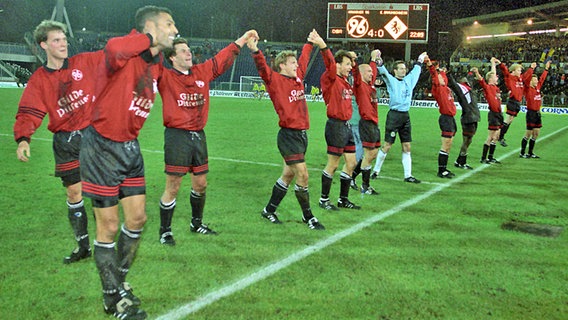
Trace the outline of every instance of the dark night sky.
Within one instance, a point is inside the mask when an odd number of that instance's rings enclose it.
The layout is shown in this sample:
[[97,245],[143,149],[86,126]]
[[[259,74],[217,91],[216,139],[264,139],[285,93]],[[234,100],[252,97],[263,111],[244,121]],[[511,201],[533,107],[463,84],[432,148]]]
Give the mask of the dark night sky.
[[[153,4],[170,8],[174,13],[174,19],[182,36],[188,37],[203,38],[235,39],[246,30],[253,28],[258,31],[262,39],[277,41],[288,41],[303,42],[311,28],[315,28],[323,36],[326,30],[327,6],[328,1],[314,0],[302,1],[280,0],[276,1],[264,0],[206,0],[202,1],[184,0],[155,1],[151,0],[66,0],[65,4],[73,30],[78,30],[84,27],[88,30],[127,33],[133,27],[135,9],[147,4]],[[391,1],[403,3],[430,3],[430,42],[435,44],[437,31],[451,31],[451,19],[501,11],[517,9],[547,3],[551,1],[533,0],[517,1],[507,0],[483,0],[479,1],[463,0],[432,0],[430,1]],[[23,42],[23,33],[33,29],[42,19],[50,19],[56,0],[0,0],[0,10],[0,41]],[[358,0],[344,2],[379,2]]]

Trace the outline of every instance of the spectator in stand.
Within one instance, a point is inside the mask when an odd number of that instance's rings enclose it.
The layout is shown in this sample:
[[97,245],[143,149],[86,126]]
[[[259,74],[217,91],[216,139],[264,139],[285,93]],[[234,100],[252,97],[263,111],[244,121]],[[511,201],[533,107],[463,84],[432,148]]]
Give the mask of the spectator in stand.
[[[545,69],[539,79],[536,75],[533,74],[530,80],[525,82],[525,96],[527,105],[526,122],[526,131],[521,143],[520,158],[531,158],[535,159],[540,157],[534,153],[534,147],[542,126],[542,122],[540,110],[542,101],[542,98],[540,90],[547,76],[551,61],[550,60],[545,64]],[[528,143],[528,153],[524,153]]]
[[496,59],[495,61],[499,64],[499,67],[503,74],[505,83],[510,92],[509,98],[507,102],[507,108],[506,112],[507,116],[500,131],[499,142],[503,147],[507,146],[505,135],[514,119],[520,110],[520,107],[523,95],[524,82],[532,77],[533,71],[536,66],[535,62],[532,63],[530,67],[526,72],[522,73],[523,68],[521,64],[514,63],[509,68],[503,63]]
[[493,58],[491,60],[491,71],[486,74],[485,80],[480,74],[477,68],[473,68],[472,71],[482,88],[489,107],[488,118],[488,137],[483,146],[483,151],[480,163],[491,164],[495,163],[498,164],[501,162],[494,158],[494,154],[500,131],[503,121],[503,117],[501,107],[501,91],[497,85],[498,81],[496,70],[497,59]]
[[562,91],[559,96],[560,102],[561,105],[565,105],[566,99],[566,95],[564,91]]
[[428,67],[432,82],[432,93],[437,103],[440,114],[438,122],[441,132],[441,138],[442,144],[438,156],[438,177],[451,179],[456,175],[447,169],[449,154],[457,128],[455,120],[456,108],[451,90],[447,85],[448,81],[445,71],[441,69],[439,69],[437,64],[432,62],[428,56],[426,56],[424,61]]

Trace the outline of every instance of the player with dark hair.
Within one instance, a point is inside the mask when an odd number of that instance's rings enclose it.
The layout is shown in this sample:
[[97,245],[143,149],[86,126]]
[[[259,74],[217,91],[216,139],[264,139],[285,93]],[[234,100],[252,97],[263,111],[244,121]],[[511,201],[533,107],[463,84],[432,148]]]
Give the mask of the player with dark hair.
[[46,64],[34,72],[21,98],[14,126],[14,137],[17,143],[17,159],[25,162],[29,161],[31,136],[41,124],[44,117],[49,114],[48,130],[53,132],[53,148],[55,159],[55,176],[60,178],[67,192],[67,212],[78,246],[70,255],[64,258],[64,264],[72,263],[91,256],[91,251],[87,227],[88,221],[81,190],[80,167],[79,156],[82,132],[90,123],[91,105],[95,98],[95,89],[96,69],[103,61],[103,52],[84,53],[68,58],[68,44],[66,34],[66,26],[60,22],[45,20],[35,28],[34,37],[36,41],[46,53],[47,59]]
[[163,119],[165,128],[164,149],[166,181],[166,186],[160,200],[160,243],[168,245],[175,245],[171,225],[178,193],[184,176],[189,172],[191,177],[191,184],[190,200],[192,211],[192,218],[190,224],[190,231],[199,234],[214,235],[218,234],[202,222],[203,214],[206,198],[207,174],[209,170],[207,144],[204,129],[207,123],[209,111],[209,83],[220,76],[230,68],[241,49],[250,37],[258,37],[255,30],[251,30],[222,50],[212,58],[200,64],[193,65],[191,50],[186,39],[178,38],[174,40],[172,49],[167,49],[164,53],[165,57],[174,68],[164,70],[158,84],[163,106]]
[[[157,90],[157,82],[163,68],[161,51],[172,47],[173,41],[178,32],[169,9],[152,6],[146,6],[136,11],[136,29],[126,36],[111,38],[105,46],[105,65],[99,81],[104,85],[93,107],[92,124],[85,130],[80,158],[82,166],[81,174],[83,185],[83,195],[92,199],[96,220],[96,235],[94,256],[102,284],[105,313],[111,314],[120,319],[146,319],[146,313],[139,308],[140,300],[132,294],[132,290],[125,279],[135,257],[144,225],[146,221],[144,164],[137,137],[153,106]],[[124,222],[120,229],[119,201],[123,208]],[[114,243],[119,229],[118,244]]]
[[494,154],[499,135],[503,122],[503,118],[501,106],[501,91],[497,85],[498,81],[498,77],[496,71],[496,67],[497,59],[493,58],[491,60],[491,70],[486,74],[485,81],[476,67],[471,69],[483,90],[485,98],[489,106],[488,119],[488,137],[483,146],[483,151],[480,163],[490,164],[495,163],[499,164],[501,162],[494,158]]
[[340,195],[338,201],[338,207],[353,209],[360,209],[360,206],[353,203],[348,199],[353,170],[356,165],[355,145],[349,121],[352,115],[352,106],[351,101],[353,93],[352,88],[347,79],[354,65],[355,53],[344,50],[338,50],[334,56],[325,44],[320,47],[326,69],[320,80],[324,99],[327,109],[327,120],[325,130],[325,137],[327,145],[327,152],[328,158],[326,166],[322,173],[322,188],[319,206],[326,210],[340,210],[328,200],[334,174],[339,164],[342,154],[345,161],[340,177]]
[[428,67],[432,83],[432,94],[437,102],[440,115],[438,120],[441,133],[441,140],[442,144],[438,156],[438,177],[443,178],[452,178],[456,175],[447,169],[449,154],[457,128],[455,120],[456,108],[451,90],[447,85],[448,81],[445,71],[440,69],[438,64],[431,61],[428,56],[424,59]]
[[[542,126],[542,120],[540,111],[542,100],[542,98],[540,90],[546,79],[551,63],[549,59],[545,65],[545,69],[539,79],[534,73],[529,81],[525,81],[525,96],[527,105],[526,122],[526,131],[521,143],[520,158],[540,158],[538,155],[534,154],[534,147]],[[524,153],[528,143],[528,153]]]
[[376,158],[378,150],[381,146],[380,131],[378,124],[378,104],[377,91],[375,87],[375,83],[377,78],[377,66],[375,60],[379,57],[380,50],[373,50],[371,53],[371,61],[367,64],[361,64],[353,72],[353,88],[358,107],[358,111],[360,118],[358,126],[363,152],[362,160],[359,160],[352,176],[353,182],[360,171],[362,178],[361,193],[369,195],[378,195],[378,193],[374,188],[370,186],[370,178],[372,165],[372,161]]
[[282,174],[273,187],[269,202],[262,211],[261,215],[272,223],[281,224],[276,212],[277,207],[285,196],[294,177],[296,181],[294,188],[296,197],[302,210],[302,220],[310,229],[321,230],[326,229],[312,213],[309,200],[308,183],[308,173],[305,161],[305,154],[308,142],[307,131],[309,127],[309,117],[305,94],[304,79],[310,56],[314,43],[321,48],[325,48],[325,43],[314,29],[308,36],[308,43],[304,45],[300,56],[297,61],[295,52],[287,50],[280,52],[276,57],[274,63],[277,69],[277,73],[269,67],[264,56],[257,46],[258,38],[249,38],[247,45],[251,52],[260,76],[266,84],[267,91],[278,115],[280,128],[277,140],[278,148],[284,160],[284,166]]
[[506,112],[507,116],[503,123],[498,140],[503,147],[508,146],[504,137],[508,130],[510,125],[520,110],[520,105],[522,101],[524,90],[524,83],[531,80],[530,79],[536,66],[535,62],[532,63],[530,68],[522,74],[523,66],[520,64],[514,63],[509,68],[503,63],[496,59],[496,62],[503,74],[505,85],[509,89],[510,93],[507,103],[507,107]]
[[477,103],[476,95],[472,93],[472,87],[468,82],[467,77],[461,77],[458,84],[451,75],[448,75],[448,85],[455,95],[462,109],[460,119],[462,130],[462,143],[459,155],[454,164],[455,167],[463,169],[473,169],[467,162],[468,149],[477,130],[478,123],[480,120],[480,112]]
[[419,79],[422,65],[427,54],[423,51],[419,56],[411,71],[407,75],[407,68],[405,62],[399,60],[394,62],[393,69],[394,76],[389,73],[379,55],[377,65],[379,65],[379,73],[383,78],[389,94],[389,113],[388,111],[385,127],[385,141],[377,156],[377,160],[373,170],[372,178],[377,178],[379,174],[384,161],[398,134],[401,141],[402,151],[402,161],[404,172],[404,181],[411,183],[420,183],[421,181],[415,178],[412,174],[411,143],[412,139],[411,131],[412,129],[409,113],[413,91]]

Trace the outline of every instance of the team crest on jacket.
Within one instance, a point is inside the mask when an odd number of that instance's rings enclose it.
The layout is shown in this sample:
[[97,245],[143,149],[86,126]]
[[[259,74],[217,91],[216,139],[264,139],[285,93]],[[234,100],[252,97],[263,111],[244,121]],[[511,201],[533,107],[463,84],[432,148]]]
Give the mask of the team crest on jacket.
[[196,85],[200,88],[203,88],[205,86],[205,82],[200,80],[196,80],[198,81],[195,81]]
[[71,73],[73,80],[78,81],[82,80],[83,76],[83,75],[82,71],[77,69],[73,69]]

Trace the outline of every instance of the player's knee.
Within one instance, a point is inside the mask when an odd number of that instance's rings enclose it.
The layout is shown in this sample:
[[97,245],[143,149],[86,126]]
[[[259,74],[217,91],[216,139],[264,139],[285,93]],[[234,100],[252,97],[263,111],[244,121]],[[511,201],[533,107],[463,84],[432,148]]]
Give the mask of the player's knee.
[[192,187],[193,190],[198,193],[206,193],[207,183],[202,183],[204,184],[194,184]]
[[203,176],[199,175],[198,176],[194,176],[194,177],[192,180],[192,189],[197,192],[200,193],[205,193],[207,186],[207,181],[204,175]]
[[177,198],[177,195],[179,191],[179,185],[177,186],[167,186],[164,192],[164,197],[169,199],[173,199]]
[[78,183],[67,187],[66,194],[67,192],[67,198],[70,203],[77,203],[81,201],[82,199],[81,187],[80,183]]
[[309,181],[309,175],[307,170],[302,170],[298,172],[296,178],[296,183],[303,186],[307,185],[308,179]]
[[145,210],[141,210],[138,212],[132,212],[131,214],[125,215],[125,224],[128,229],[133,230],[141,230],[144,226],[147,220],[147,216]]

